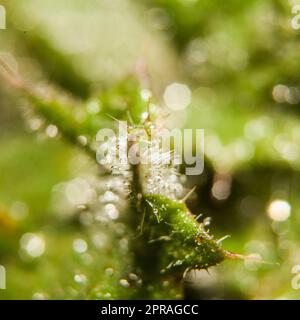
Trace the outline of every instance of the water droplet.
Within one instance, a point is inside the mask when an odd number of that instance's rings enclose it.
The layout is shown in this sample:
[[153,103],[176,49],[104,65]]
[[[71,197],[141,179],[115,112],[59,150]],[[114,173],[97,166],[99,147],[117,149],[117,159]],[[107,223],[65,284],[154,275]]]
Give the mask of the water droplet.
[[88,248],[88,246],[85,240],[81,239],[75,239],[73,242],[73,247],[74,251],[76,251],[78,253],[82,253],[86,252],[86,251]]
[[78,142],[83,146],[86,146],[88,142],[88,140],[86,136],[82,135],[81,135],[77,137]]
[[26,253],[28,255],[34,258],[42,256],[45,250],[45,243],[44,239],[40,236],[32,233],[25,233],[21,238],[20,243],[21,247]]
[[46,129],[46,133],[48,137],[52,138],[56,137],[58,133],[58,129],[57,126],[50,124],[52,125],[49,125]]
[[286,97],[288,91],[288,87],[284,85],[280,84],[274,86],[272,93],[273,97],[274,100],[279,103],[284,103],[286,99],[285,97]]
[[114,272],[113,268],[109,268],[111,267],[105,269],[105,273],[110,276],[114,273]]
[[149,101],[149,100],[152,96],[152,94],[150,90],[146,89],[142,89],[140,93],[141,94],[141,98],[145,101]]
[[182,110],[186,108],[191,102],[191,91],[187,85],[178,83],[174,83],[167,86],[163,96],[165,104],[167,105],[167,107],[173,110]]
[[46,298],[45,294],[44,294],[40,292],[35,292],[32,297],[33,300],[46,300]]
[[90,185],[87,180],[80,178],[76,178],[68,183],[65,190],[66,196],[70,203],[76,206],[88,203],[92,201],[95,197],[96,195],[95,191]]
[[108,217],[112,219],[117,219],[119,216],[119,212],[116,207],[116,206],[110,203],[105,205],[105,210]]
[[97,114],[100,110],[100,105],[99,101],[95,100],[90,100],[92,101],[89,101],[86,107],[88,112],[88,113],[93,114]]
[[141,120],[144,121],[147,119],[148,119],[149,115],[149,113],[147,112],[143,112],[141,115]]
[[36,131],[40,129],[43,123],[41,119],[37,118],[32,118],[30,119],[29,120],[29,126],[31,130]]
[[138,281],[139,278],[138,277],[135,273],[130,273],[129,275],[129,279],[133,281]]
[[118,202],[119,200],[119,196],[114,193],[115,192],[110,191],[106,191],[100,198],[99,200],[104,203],[107,202]]
[[130,286],[129,282],[125,279],[121,279],[120,281],[120,285],[126,288],[128,288]]
[[287,220],[289,217],[291,212],[291,208],[290,204],[287,201],[278,199],[271,202],[268,207],[267,212],[269,216],[272,220],[280,222],[283,221]]
[[92,238],[93,244],[94,244],[96,248],[102,248],[106,245],[107,241],[107,238],[105,234],[99,232],[95,234],[94,234]]
[[228,198],[230,194],[231,186],[230,182],[225,180],[218,180],[214,182],[212,189],[212,195],[218,200],[224,200]]
[[168,287],[170,285],[169,281],[165,280],[164,282],[163,280],[163,287]]
[[74,277],[74,281],[77,283],[81,284],[85,284],[87,280],[87,279],[86,275],[82,274],[75,274]]
[[211,217],[206,217],[203,222],[204,226],[209,226],[211,222]]

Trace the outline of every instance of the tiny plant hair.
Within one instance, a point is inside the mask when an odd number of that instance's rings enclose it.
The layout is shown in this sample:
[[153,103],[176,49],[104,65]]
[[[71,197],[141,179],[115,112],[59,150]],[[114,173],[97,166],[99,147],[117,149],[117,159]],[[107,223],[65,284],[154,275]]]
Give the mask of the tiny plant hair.
[[[198,222],[198,214],[192,214],[186,205],[184,195],[189,192],[184,188],[178,166],[174,160],[175,154],[173,150],[160,150],[160,131],[164,126],[162,113],[159,109],[150,114],[149,109],[149,100],[142,97],[141,93],[143,89],[140,82],[133,74],[111,88],[105,89],[100,95],[79,103],[56,94],[45,94],[33,86],[26,83],[21,77],[11,70],[5,61],[0,60],[0,67],[5,78],[30,103],[31,111],[38,114],[47,123],[56,126],[61,135],[69,142],[82,148],[96,161],[97,148],[101,147],[96,140],[98,131],[103,128],[114,128],[119,121],[129,118],[130,122],[126,129],[128,138],[127,144],[127,156],[135,145],[136,155],[141,160],[134,163],[109,162],[105,165],[100,165],[100,170],[107,181],[118,179],[117,189],[128,204],[119,208],[124,211],[120,219],[126,224],[129,243],[129,255],[132,261],[125,273],[130,271],[137,275],[141,281],[133,287],[131,298],[151,298],[160,297],[159,293],[165,292],[165,297],[181,297],[182,278],[187,271],[194,269],[207,269],[222,262],[225,258],[235,258],[239,256],[222,249],[221,240],[217,240],[208,232],[206,220]],[[96,112],[90,112],[89,104],[92,99],[101,102],[101,109]],[[163,284],[166,278],[172,285],[166,294]],[[149,157],[150,153],[156,161],[144,162],[142,157]],[[122,141],[115,141],[114,148],[120,148]],[[150,137],[150,129],[154,134]],[[109,148],[111,142],[107,141]]]

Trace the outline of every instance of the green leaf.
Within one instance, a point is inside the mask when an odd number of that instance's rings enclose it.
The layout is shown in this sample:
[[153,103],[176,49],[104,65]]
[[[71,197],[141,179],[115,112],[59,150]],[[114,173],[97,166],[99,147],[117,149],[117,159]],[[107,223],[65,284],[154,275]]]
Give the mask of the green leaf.
[[206,231],[203,223],[198,223],[196,217],[188,209],[184,203],[170,199],[160,195],[145,195],[144,199],[147,206],[147,210],[150,216],[149,218],[151,230],[151,238],[150,243],[159,242],[163,252],[161,256],[161,267],[163,272],[169,270],[183,272],[188,269],[201,269],[216,265],[221,262],[226,258],[227,252],[221,248],[217,241]]

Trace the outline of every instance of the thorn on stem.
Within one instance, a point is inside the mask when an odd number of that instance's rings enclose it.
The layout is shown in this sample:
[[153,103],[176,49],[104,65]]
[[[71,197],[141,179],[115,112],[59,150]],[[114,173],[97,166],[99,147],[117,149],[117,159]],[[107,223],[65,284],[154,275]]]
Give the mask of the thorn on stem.
[[180,201],[181,202],[186,202],[186,201],[191,195],[195,190],[197,186],[195,186],[190,190],[189,191]]
[[216,241],[217,243],[218,244],[219,244],[228,238],[230,238],[230,235],[225,235],[225,236],[221,238]]
[[120,120],[119,120],[113,116],[107,113],[106,112],[106,116],[107,116],[115,121],[119,123],[122,121]]

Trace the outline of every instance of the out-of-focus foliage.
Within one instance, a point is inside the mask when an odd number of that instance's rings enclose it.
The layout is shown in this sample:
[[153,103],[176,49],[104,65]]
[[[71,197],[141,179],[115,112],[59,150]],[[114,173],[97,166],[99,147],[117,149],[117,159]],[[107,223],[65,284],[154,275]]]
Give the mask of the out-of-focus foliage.
[[[125,88],[115,88],[115,96],[106,95],[106,87],[128,74],[140,58],[146,60],[155,90],[159,97],[170,82],[186,82],[194,93],[191,105],[185,110],[171,112],[170,125],[191,128],[204,128],[206,133],[206,161],[204,174],[188,178],[187,185],[198,185],[196,196],[187,203],[193,211],[200,211],[213,218],[212,229],[218,235],[230,234],[232,238],[225,240],[226,248],[245,254],[255,253],[270,264],[262,264],[251,261],[228,262],[207,271],[191,272],[186,279],[186,296],[201,298],[295,298],[299,298],[299,292],[291,287],[293,265],[300,264],[299,165],[300,161],[299,80],[299,32],[291,27],[293,1],[277,0],[226,1],[208,0],[83,1],[2,1],[7,8],[8,28],[0,31],[0,54],[12,62],[17,61],[20,73],[33,82],[44,82],[44,92],[50,91],[48,82],[82,100],[102,92],[103,105],[122,106]],[[0,155],[0,263],[7,268],[7,290],[0,292],[0,298],[110,298],[134,296],[134,289],[139,287],[139,278],[130,272],[130,259],[123,223],[113,219],[103,222],[103,209],[99,210],[98,221],[92,220],[89,208],[94,198],[99,196],[94,191],[97,168],[84,154],[61,141],[54,127],[44,126],[35,115],[29,114],[24,103],[1,83],[0,90]],[[176,291],[169,293],[170,282],[167,278],[155,297],[176,296]],[[276,213],[283,204],[290,215],[281,221]],[[19,114],[24,107],[29,126],[23,127]],[[84,106],[94,114],[96,102],[92,99]],[[78,210],[76,197],[87,203],[85,210]],[[33,129],[44,128],[36,135],[30,134],[27,127]],[[113,116],[123,117],[118,106]]]

